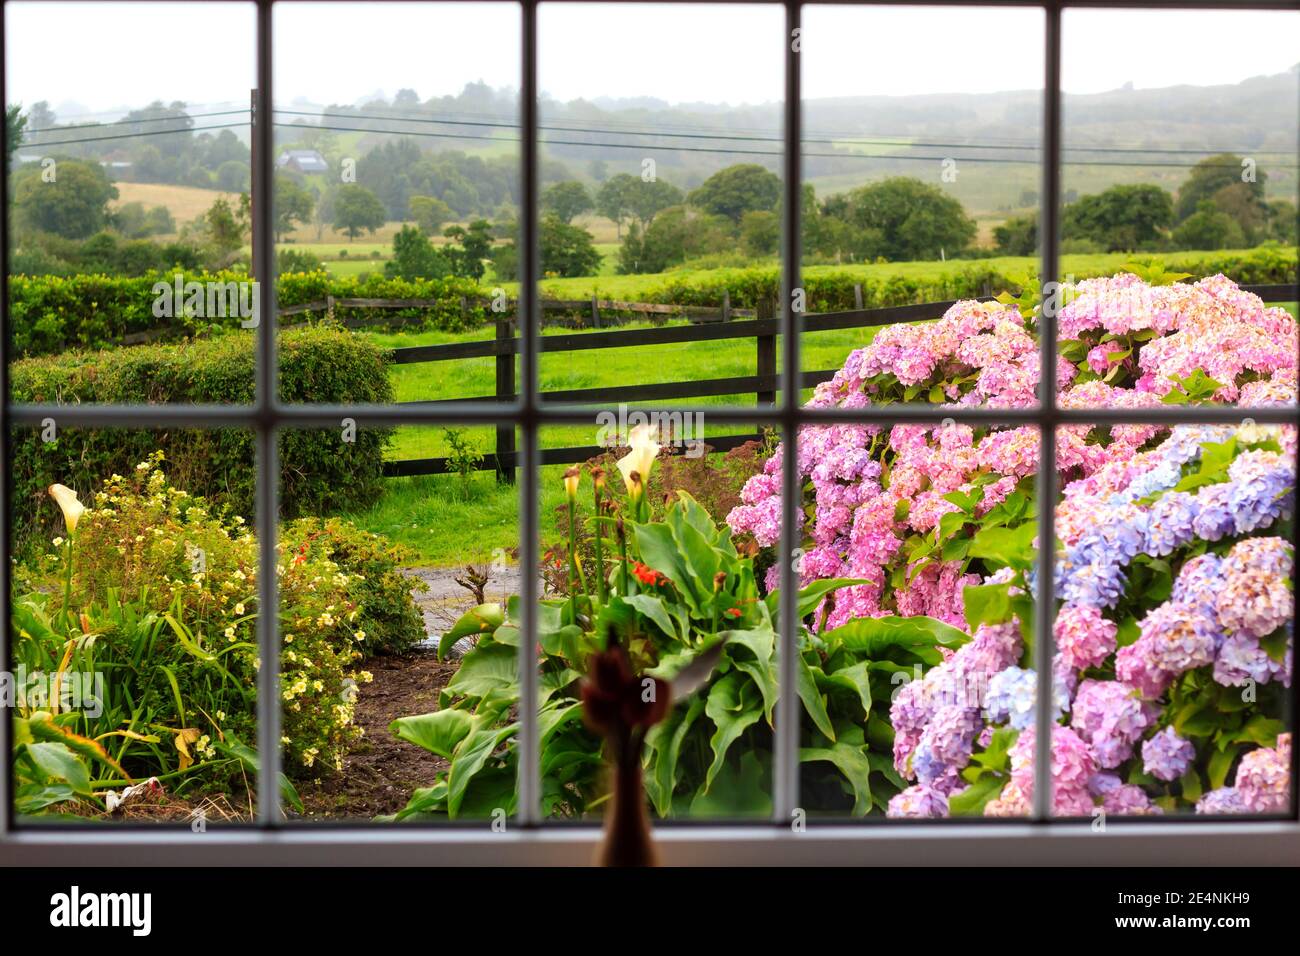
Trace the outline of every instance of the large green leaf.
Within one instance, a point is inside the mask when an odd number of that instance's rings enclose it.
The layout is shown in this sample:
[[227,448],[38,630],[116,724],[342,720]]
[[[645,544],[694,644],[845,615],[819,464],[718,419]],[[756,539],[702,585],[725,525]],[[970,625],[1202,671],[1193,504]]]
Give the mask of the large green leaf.
[[646,738],[646,745],[650,752],[650,771],[645,780],[647,794],[660,817],[668,816],[671,811],[673,793],[677,783],[677,766],[683,740],[705,707],[705,698],[696,694],[685,709],[675,707],[666,720],[655,726]]
[[472,608],[459,618],[450,630],[444,633],[439,642],[438,649],[439,659],[446,659],[447,652],[461,638],[493,632],[504,623],[505,617],[503,607],[497,603],[489,603]]
[[648,594],[638,594],[622,599],[648,618],[670,638],[681,638],[681,633],[672,620],[662,598],[656,595]]
[[710,789],[697,791],[689,805],[689,814],[699,817],[729,818],[752,817],[768,818],[772,811],[771,774],[753,751],[746,751],[736,760],[731,760],[718,772],[714,786]]
[[868,660],[863,660],[852,665],[824,673],[825,682],[855,694],[860,702],[865,716],[871,713],[872,698],[869,680],[872,662]]
[[932,647],[938,644],[954,647],[970,640],[965,633],[939,620],[923,616],[899,617],[895,615],[875,618],[858,618],[821,635],[828,644],[837,641],[848,650],[875,658],[891,647],[911,648],[920,647]]
[[45,779],[35,782],[42,783],[51,781],[67,784],[77,795],[88,796],[92,793],[88,768],[71,749],[62,743],[42,742],[23,745],[25,753],[32,760]]
[[[798,616],[801,620],[813,612],[826,594],[835,590],[849,586],[873,583],[866,578],[828,578],[812,582],[798,591]],[[776,589],[768,593],[765,600],[773,619],[779,614],[780,589]]]
[[473,715],[466,711],[455,709],[446,709],[435,712],[398,718],[389,723],[389,732],[400,739],[410,742],[444,758],[450,759],[457,745],[470,733],[474,720]]
[[518,676],[518,656],[515,648],[495,643],[489,643],[475,648],[465,655],[456,674],[446,686],[446,691],[473,697],[482,697],[494,690],[508,690],[517,694]]
[[1037,523],[1031,521],[1014,528],[1002,527],[983,528],[975,534],[968,552],[968,556],[1023,570],[1032,568],[1035,558],[1032,542],[1037,532]]
[[763,714],[761,696],[754,684],[738,671],[732,671],[716,682],[709,693],[705,710],[717,729],[709,741],[714,758],[707,772],[703,790],[707,791],[724,764],[727,751],[737,738],[750,726],[761,718]]
[[751,678],[762,695],[764,715],[770,724],[778,695],[777,680],[775,668],[775,634],[769,625],[765,623],[758,628],[726,631],[719,635],[726,640],[727,655],[736,667]]
[[872,797],[869,779],[872,768],[861,727],[846,721],[837,722],[831,747],[809,748],[800,748],[800,762],[826,761],[833,764],[846,778],[854,793],[853,815],[863,816],[871,809]]
[[447,779],[447,810],[449,817],[455,819],[458,815],[467,790],[474,778],[484,767],[488,760],[499,745],[517,732],[518,724],[512,724],[504,728],[493,727],[481,718],[475,718],[475,728],[461,741],[454,753]]
[[820,732],[832,742],[836,741],[836,734],[823,698],[817,685],[816,678],[810,666],[800,657],[797,663],[797,688],[799,696]]

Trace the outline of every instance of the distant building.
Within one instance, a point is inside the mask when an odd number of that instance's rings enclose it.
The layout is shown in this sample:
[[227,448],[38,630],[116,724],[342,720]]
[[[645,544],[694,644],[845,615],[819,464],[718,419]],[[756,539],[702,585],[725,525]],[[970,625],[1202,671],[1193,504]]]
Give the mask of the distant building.
[[306,174],[323,173],[328,171],[328,164],[321,154],[317,150],[303,149],[296,149],[283,151],[277,159],[277,168],[284,169],[289,169]]

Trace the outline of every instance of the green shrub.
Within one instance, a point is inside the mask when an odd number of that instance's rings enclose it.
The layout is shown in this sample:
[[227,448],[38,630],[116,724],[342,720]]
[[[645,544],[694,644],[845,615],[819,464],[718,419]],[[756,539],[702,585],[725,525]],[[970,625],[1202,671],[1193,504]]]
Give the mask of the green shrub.
[[413,580],[400,573],[399,565],[410,556],[409,550],[376,534],[362,530],[344,519],[308,517],[287,523],[282,531],[285,551],[296,556],[319,555],[333,561],[353,582],[350,593],[360,612],[355,622],[358,637],[358,650],[367,657],[377,654],[396,654],[406,652],[425,637],[422,616],[412,598]]
[[[57,538],[19,579],[31,593],[15,595],[15,658],[32,672],[54,673],[71,638],[74,652],[67,669],[74,673],[97,671],[104,675],[103,713],[79,715],[65,728],[84,737],[101,739],[116,764],[135,778],[189,771],[186,777],[218,784],[236,778],[245,766],[232,749],[232,741],[256,741],[258,545],[246,522],[168,482],[161,467],[162,453],[156,451],[121,475],[112,475],[88,497],[71,546]],[[394,646],[411,643],[424,632],[403,579],[395,572],[387,542],[337,521],[292,524],[281,535],[283,558],[277,569],[282,637],[280,691],[286,771],[299,776],[321,767],[338,769],[348,744],[361,735],[353,720],[357,685],[369,682],[368,673],[353,670],[371,639],[366,627]],[[57,517],[58,509],[47,497],[43,510]]]
[[[124,473],[156,449],[163,451],[173,479],[192,492],[252,519],[255,488],[253,435],[244,429],[68,429],[58,430],[54,441],[44,442],[40,429],[15,429],[12,464],[14,533],[19,543],[50,521],[42,498],[51,482],[73,483],[69,476],[94,476]],[[195,403],[218,404],[251,403],[254,399],[255,339],[251,333],[232,333],[190,343],[145,346],[26,359],[11,365],[12,400],[27,403]],[[279,436],[281,508],[284,516],[365,508],[382,493],[382,457],[391,429],[358,429],[353,443],[343,443],[340,429],[285,430]],[[281,400],[296,403],[390,403],[395,398],[386,371],[385,353],[361,337],[337,328],[319,327],[285,332],[279,339],[279,379]]]
[[[147,332],[175,341],[214,326],[237,327],[239,315],[216,319],[182,315],[161,319],[154,316],[155,286],[159,281],[174,287],[177,272],[161,271],[134,277],[97,275],[11,275],[9,279],[10,311],[14,354],[21,356],[48,354],[75,348],[99,348],[122,345],[129,334]],[[333,277],[323,271],[285,272],[277,280],[277,301],[282,308],[333,298],[408,299],[435,299],[438,303],[431,308],[394,309],[336,308],[337,318],[383,325],[395,319],[419,319],[417,326],[455,331],[483,323],[491,318],[484,290],[473,280],[451,277],[439,279],[399,279],[376,274],[363,277]],[[246,282],[250,277],[239,271],[211,273],[182,273],[183,282]],[[303,321],[303,314],[293,317],[293,322]]]

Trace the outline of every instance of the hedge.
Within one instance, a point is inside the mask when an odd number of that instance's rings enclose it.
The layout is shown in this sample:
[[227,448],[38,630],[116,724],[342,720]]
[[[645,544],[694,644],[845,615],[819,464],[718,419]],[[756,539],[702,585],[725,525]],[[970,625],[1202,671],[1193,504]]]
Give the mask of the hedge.
[[[803,277],[807,312],[847,311],[855,308],[855,286],[862,285],[863,308],[877,308],[975,297],[1007,290],[1019,290],[1027,275],[1003,270],[997,262],[975,260],[936,267],[920,276],[901,271],[882,279],[851,268],[807,270]],[[727,292],[734,308],[757,308],[760,301],[778,299],[781,278],[779,268],[770,266],[696,272],[649,287],[629,298],[686,306],[718,306]],[[1241,284],[1271,284],[1297,281],[1297,254],[1295,248],[1267,247],[1241,252],[1196,252],[1151,254],[1171,272],[1184,272],[1196,277],[1223,273]],[[1114,274],[1122,268],[1122,257],[1097,255],[1106,261],[1092,267],[1070,269],[1075,279]],[[1148,256],[1136,255],[1132,258],[1143,261]]]
[[[95,349],[126,344],[128,335],[150,334],[160,341],[177,341],[214,326],[238,327],[241,317],[203,318],[180,314],[173,318],[154,317],[155,287],[160,281],[174,287],[176,271],[133,277],[99,275],[51,276],[12,275],[9,279],[10,311],[14,353],[24,357],[62,352],[71,349]],[[456,331],[488,320],[486,300],[476,298],[488,294],[474,280],[455,278],[436,280],[407,280],[371,275],[363,281],[357,277],[332,277],[323,272],[281,274],[277,285],[277,302],[284,308],[327,298],[438,299],[433,309],[392,310],[338,309],[334,317],[341,321],[357,317],[380,324],[394,318],[420,317],[425,327]],[[249,278],[241,272],[181,273],[182,282],[244,282]],[[308,312],[291,320],[295,322],[322,316]],[[460,309],[462,295],[469,299],[467,311]]]
[[[254,515],[254,436],[248,429],[57,429],[53,441],[45,442],[40,428],[13,428],[13,524],[16,542],[25,543],[33,533],[58,533],[57,510],[50,506],[45,489],[54,482],[64,483],[85,496],[111,473],[125,474],[157,448],[163,450],[171,482],[249,519]],[[250,333],[230,333],[190,343],[154,345],[96,352],[78,352],[21,360],[10,366],[12,400],[22,403],[185,403],[236,404],[254,401],[255,337]],[[367,507],[381,494],[384,448],[391,438],[391,429],[356,429],[355,443],[342,442],[342,428],[283,431],[279,437],[281,509],[284,517]],[[302,403],[388,403],[394,400],[384,351],[343,329],[321,327],[287,331],[280,337],[279,376],[281,400]]]

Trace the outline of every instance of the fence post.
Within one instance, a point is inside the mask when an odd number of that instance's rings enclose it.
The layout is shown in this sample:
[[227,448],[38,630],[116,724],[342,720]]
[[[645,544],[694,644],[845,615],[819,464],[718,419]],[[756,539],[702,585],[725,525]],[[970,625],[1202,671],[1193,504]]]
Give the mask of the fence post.
[[592,324],[594,328],[601,328],[601,322],[597,296],[593,293],[591,300],[591,312]]
[[[776,335],[760,334],[756,338],[757,355],[756,372],[758,376],[775,376],[777,371],[776,364]],[[767,297],[761,297],[757,303],[756,316],[759,321],[775,318],[775,301]],[[772,405],[776,403],[776,390],[764,390],[760,387],[757,393],[757,403]]]
[[854,292],[855,310],[860,311],[864,310],[864,302],[862,285],[859,283],[854,284]]
[[722,321],[727,322],[731,320],[731,306],[729,292],[728,290],[724,290],[724,294],[722,308]]
[[[496,429],[497,481],[503,484],[515,484],[515,466],[507,467],[503,464],[505,455],[516,452],[516,436],[513,424],[498,424]],[[496,355],[496,401],[501,402],[512,402],[515,396],[515,355],[512,350]],[[498,342],[511,342],[515,335],[515,322],[510,313],[502,311],[496,315],[496,338]]]

